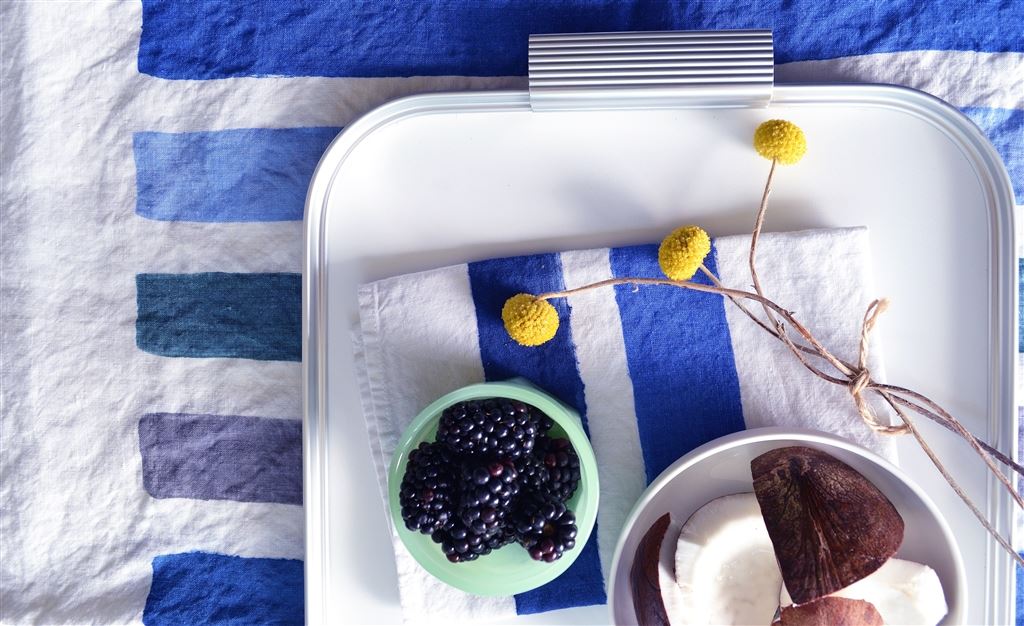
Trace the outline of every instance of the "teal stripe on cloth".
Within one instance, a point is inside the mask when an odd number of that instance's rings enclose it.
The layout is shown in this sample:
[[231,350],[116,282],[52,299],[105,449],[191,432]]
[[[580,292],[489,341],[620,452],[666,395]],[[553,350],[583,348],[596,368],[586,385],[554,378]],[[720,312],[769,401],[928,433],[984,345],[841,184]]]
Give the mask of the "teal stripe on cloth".
[[190,274],[140,274],[136,276],[137,298],[136,343],[141,350],[168,357],[229,357],[259,360],[301,361],[301,273],[220,273]]

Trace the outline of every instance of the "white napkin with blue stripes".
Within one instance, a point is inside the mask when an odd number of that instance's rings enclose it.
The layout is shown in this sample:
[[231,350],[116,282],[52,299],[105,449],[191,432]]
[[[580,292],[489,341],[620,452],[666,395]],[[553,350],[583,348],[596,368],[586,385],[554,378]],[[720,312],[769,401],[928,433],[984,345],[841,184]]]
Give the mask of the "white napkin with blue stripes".
[[[615,276],[659,276],[655,245],[524,256],[459,265],[381,280],[359,288],[360,322],[356,339],[362,401],[380,486],[385,493],[387,466],[403,430],[423,407],[443,394],[470,383],[521,376],[579,409],[593,444],[600,472],[601,502],[596,530],[569,571],[539,590],[506,598],[485,598],[464,593],[439,582],[419,566],[393,534],[402,606],[407,618],[458,621],[484,620],[606,602],[605,585],[617,537],[627,514],[647,484],[680,456],[713,438],[745,428],[780,426],[817,429],[845,437],[893,459],[894,444],[875,435],[860,419],[846,390],[819,380],[803,368],[787,349],[720,296],[658,286],[606,288],[555,301],[563,322],[554,340],[537,348],[522,348],[510,340],[501,326],[500,308],[506,298],[518,292],[536,293],[574,287]],[[853,228],[764,234],[759,245],[758,270],[767,295],[789,309],[841,358],[856,360],[863,311],[874,296],[867,229]],[[750,282],[747,261],[749,235],[716,238],[709,266],[726,285],[744,289]],[[876,377],[883,377],[878,346],[872,346],[868,365]]]

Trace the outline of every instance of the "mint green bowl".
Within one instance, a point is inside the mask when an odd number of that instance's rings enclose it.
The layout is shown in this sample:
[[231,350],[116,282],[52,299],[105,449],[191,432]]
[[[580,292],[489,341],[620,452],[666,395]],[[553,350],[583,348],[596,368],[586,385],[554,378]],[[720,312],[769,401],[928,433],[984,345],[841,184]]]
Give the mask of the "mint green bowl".
[[[562,574],[580,554],[594,527],[599,502],[599,482],[595,457],[577,412],[522,379],[515,379],[504,382],[480,383],[458,389],[440,398],[425,408],[407,428],[398,444],[389,469],[388,490],[391,518],[404,545],[423,568],[440,580],[463,591],[483,596],[502,596],[524,592],[541,586]],[[429,536],[408,530],[401,519],[399,499],[400,484],[405,472],[409,453],[422,442],[434,440],[440,415],[445,408],[458,402],[493,397],[511,398],[529,404],[549,415],[554,422],[551,435],[568,438],[579,457],[581,478],[579,487],[566,506],[576,514],[578,530],[576,546],[552,564],[532,560],[525,549],[516,544],[510,544],[476,560],[466,563],[451,563]]]

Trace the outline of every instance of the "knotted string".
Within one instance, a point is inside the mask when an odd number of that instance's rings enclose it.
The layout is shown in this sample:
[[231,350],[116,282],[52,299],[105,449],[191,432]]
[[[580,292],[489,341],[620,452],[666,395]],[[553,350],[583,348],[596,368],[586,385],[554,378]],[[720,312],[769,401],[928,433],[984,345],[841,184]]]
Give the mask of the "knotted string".
[[894,425],[881,421],[865,397],[865,391],[870,390],[872,379],[867,363],[870,335],[879,316],[887,310],[889,303],[887,299],[879,299],[871,302],[865,313],[862,325],[859,344],[859,355],[856,369],[851,373],[851,377],[847,388],[854,401],[861,418],[876,432],[888,435],[901,435],[910,432],[910,427],[906,424]]

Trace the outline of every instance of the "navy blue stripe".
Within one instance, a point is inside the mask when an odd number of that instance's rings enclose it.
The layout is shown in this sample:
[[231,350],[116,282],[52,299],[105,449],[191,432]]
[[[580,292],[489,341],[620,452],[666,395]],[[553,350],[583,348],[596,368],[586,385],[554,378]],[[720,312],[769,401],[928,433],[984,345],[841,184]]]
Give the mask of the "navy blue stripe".
[[[469,264],[469,274],[476,311],[481,356],[486,378],[490,380],[503,380],[521,375],[578,410],[587,429],[584,389],[579,373],[575,350],[569,327],[570,304],[563,299],[553,301],[562,321],[559,330],[551,341],[539,347],[527,348],[520,346],[510,339],[504,329],[500,316],[503,303],[512,295],[523,292],[536,294],[564,288],[560,258],[556,253],[485,261]],[[570,607],[606,603],[606,596],[596,543],[597,527],[581,549],[581,554],[569,569],[555,580],[535,590],[515,596],[517,614],[529,614]]]
[[340,129],[335,127],[310,127],[281,129],[237,129],[217,131],[180,133],[138,132],[133,137],[137,193],[136,214],[156,220],[211,222],[241,222],[303,220],[305,196],[314,170],[321,156]]
[[229,500],[245,502],[268,502],[301,505],[303,496],[302,461],[302,425],[300,420],[220,415],[153,413],[142,416],[139,423],[139,443],[142,460],[144,489],[153,497]]
[[287,559],[247,558],[200,552],[158,555],[152,561],[153,579],[141,619],[148,626],[177,626],[185,624],[214,624],[246,626],[254,624],[304,624],[304,585],[302,561]]
[[398,0],[321,2],[292,0],[252,0],[230,3],[178,0],[143,0],[143,25],[138,58],[139,72],[170,79],[212,79],[239,76],[304,76],[525,75],[527,38],[531,33],[774,28],[777,63],[871,53],[916,50],[1024,51],[1024,3],[995,0],[950,3],[944,2],[852,0],[838,3],[813,0],[777,0],[668,2],[663,0],[459,0],[416,2]]
[[[717,437],[744,429],[739,385],[723,300],[720,296],[665,286],[632,286],[616,286],[616,299],[620,313],[628,367],[632,381],[637,422],[648,482],[687,452]],[[657,246],[649,245],[612,249],[610,255],[613,276],[662,277],[657,260]],[[705,263],[712,272],[717,272],[714,250]],[[702,275],[696,281],[708,283]]]
[[[1010,177],[1018,204],[1024,204],[1024,109],[1011,109],[972,107],[965,107],[960,109],[983,130],[1000,155]],[[1021,36],[1024,40],[1024,25],[1021,25]]]
[[136,276],[137,300],[136,343],[144,351],[171,357],[230,357],[263,360],[301,361],[301,275],[296,273],[200,273],[196,274],[140,274]]

